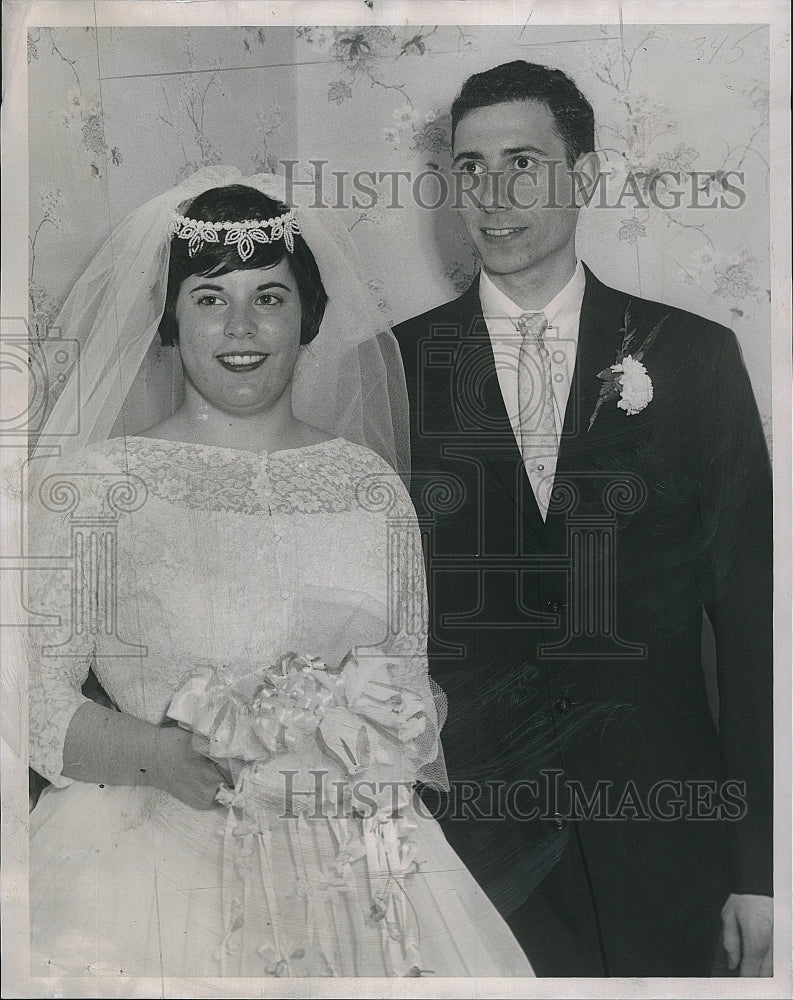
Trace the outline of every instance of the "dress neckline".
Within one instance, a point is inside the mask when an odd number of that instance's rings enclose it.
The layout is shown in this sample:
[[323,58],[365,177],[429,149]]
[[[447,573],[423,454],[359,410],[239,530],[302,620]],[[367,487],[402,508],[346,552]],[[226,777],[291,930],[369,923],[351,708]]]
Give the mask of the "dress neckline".
[[108,439],[108,441],[129,441],[150,442],[154,445],[172,445],[179,448],[190,447],[195,448],[208,449],[261,458],[268,458],[300,452],[305,452],[331,445],[347,440],[338,436],[311,444],[297,447],[258,452],[226,446],[193,442],[188,442],[156,437],[150,437],[138,434],[128,434],[123,436]]

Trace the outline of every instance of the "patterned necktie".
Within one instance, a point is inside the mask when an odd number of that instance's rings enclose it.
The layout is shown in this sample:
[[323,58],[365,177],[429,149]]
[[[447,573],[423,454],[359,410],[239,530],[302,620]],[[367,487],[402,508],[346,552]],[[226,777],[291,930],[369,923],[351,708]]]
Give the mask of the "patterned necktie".
[[516,327],[522,338],[519,355],[518,384],[518,396],[520,431],[520,448],[526,470],[543,519],[546,519],[557,459],[558,447],[550,357],[543,335],[548,326],[544,312],[526,312],[517,319]]

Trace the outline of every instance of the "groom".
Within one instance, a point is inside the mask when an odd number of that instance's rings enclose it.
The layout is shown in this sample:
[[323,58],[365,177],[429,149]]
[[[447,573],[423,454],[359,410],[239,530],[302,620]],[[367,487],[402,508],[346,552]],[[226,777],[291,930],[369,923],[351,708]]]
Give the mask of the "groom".
[[[563,72],[519,61],[469,77],[452,107],[453,169],[460,175],[461,215],[483,266],[463,296],[397,326],[412,409],[413,498],[426,534],[431,626],[430,669],[450,700],[443,742],[452,788],[448,796],[424,799],[440,818],[449,839],[507,919],[539,976],[710,976],[721,932],[728,967],[748,976],[771,974],[772,884],[772,646],[771,482],[767,449],[752,391],[734,334],[703,318],[606,287],[575,254],[576,192],[591,191],[599,176],[591,105]],[[703,609],[715,633],[718,677],[718,729],[709,709],[701,657]]]

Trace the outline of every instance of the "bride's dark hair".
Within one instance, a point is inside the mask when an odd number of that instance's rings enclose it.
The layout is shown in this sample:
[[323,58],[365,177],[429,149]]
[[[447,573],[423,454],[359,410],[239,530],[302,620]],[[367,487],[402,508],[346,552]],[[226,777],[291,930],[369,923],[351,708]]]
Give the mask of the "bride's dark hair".
[[[288,252],[282,237],[269,243],[254,243],[254,252],[245,262],[240,259],[236,244],[227,245],[221,240],[216,243],[204,242],[199,252],[190,257],[188,240],[176,237],[171,239],[168,281],[164,311],[159,327],[160,339],[165,346],[178,342],[178,328],[175,315],[176,302],[183,280],[192,275],[222,275],[236,270],[272,267],[287,258],[296,281],[301,305],[301,344],[311,343],[318,331],[328,299],[314,257],[302,236],[295,233],[293,253]],[[247,220],[267,220],[281,215],[289,210],[287,206],[248,186],[235,184],[206,190],[179,211],[193,219],[211,222],[241,222]]]

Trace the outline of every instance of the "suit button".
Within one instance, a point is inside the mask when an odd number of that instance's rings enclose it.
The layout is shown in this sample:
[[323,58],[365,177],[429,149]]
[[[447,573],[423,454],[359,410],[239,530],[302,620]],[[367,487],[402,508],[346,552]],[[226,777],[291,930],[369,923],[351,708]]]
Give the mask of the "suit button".
[[566,696],[563,696],[556,701],[554,706],[557,712],[561,713],[565,713],[570,710],[572,704],[570,698]]
[[546,610],[554,614],[558,614],[562,612],[564,606],[562,602],[555,600],[550,600],[546,602]]

